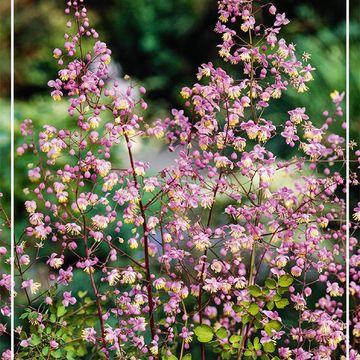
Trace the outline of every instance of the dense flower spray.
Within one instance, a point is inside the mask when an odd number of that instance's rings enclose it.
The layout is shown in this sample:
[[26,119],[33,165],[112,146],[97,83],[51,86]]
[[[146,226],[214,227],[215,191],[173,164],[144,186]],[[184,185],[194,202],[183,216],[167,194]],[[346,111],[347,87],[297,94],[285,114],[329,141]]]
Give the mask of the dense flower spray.
[[[149,123],[143,119],[147,106],[143,96],[146,91],[128,79],[126,90],[110,77],[111,52],[90,26],[86,8],[81,0],[70,0],[65,11],[71,18],[63,47],[52,52],[61,67],[57,79],[49,82],[53,100],[69,100],[68,112],[76,124],[76,129],[63,129],[47,124],[36,137],[31,120],[24,120],[20,130],[27,140],[17,150],[19,155],[31,150],[37,159],[27,175],[33,184],[25,205],[30,223],[16,244],[16,264],[20,280],[18,285],[29,305],[20,318],[28,320],[28,326],[16,328],[19,339],[18,358],[26,358],[35,352],[46,358],[77,359],[95,353],[97,358],[140,359],[191,359],[191,350],[199,348],[201,359],[330,359],[345,353],[344,299],[346,226],[344,193],[345,181],[341,173],[345,157],[344,138],[331,131],[332,125],[342,117],[342,94],[336,91],[331,94],[334,110],[322,112],[322,125],[315,126],[303,108],[290,109],[278,119],[269,120],[267,108],[290,87],[301,93],[307,91],[315,69],[308,63],[309,53],[297,57],[294,45],[281,38],[280,31],[290,20],[273,5],[241,0],[222,0],[218,2],[219,19],[214,30],[222,36],[218,54],[235,68],[236,78],[211,63],[201,65],[197,75],[198,83],[182,89],[186,110],[173,110],[169,118]],[[156,175],[149,164],[135,157],[133,145],[147,137],[166,142],[177,159]],[[280,160],[267,144],[278,138],[296,154],[291,160]],[[257,23],[257,14],[267,10],[274,19],[269,26]],[[127,164],[117,165],[114,153],[119,148],[127,157]],[[45,279],[31,270],[46,262],[48,272]],[[359,297],[358,273],[354,270],[352,290]],[[354,337],[359,338],[358,319],[354,314]],[[359,265],[358,255],[353,255],[354,269]],[[81,289],[74,279],[81,273]]]
[[[11,360],[10,339],[10,328],[11,306],[11,300],[10,296],[12,283],[10,271],[10,243],[8,233],[8,231],[11,227],[11,222],[6,210],[0,202],[0,341],[3,351],[1,351],[1,360]],[[0,199],[2,200],[4,194],[0,193]]]

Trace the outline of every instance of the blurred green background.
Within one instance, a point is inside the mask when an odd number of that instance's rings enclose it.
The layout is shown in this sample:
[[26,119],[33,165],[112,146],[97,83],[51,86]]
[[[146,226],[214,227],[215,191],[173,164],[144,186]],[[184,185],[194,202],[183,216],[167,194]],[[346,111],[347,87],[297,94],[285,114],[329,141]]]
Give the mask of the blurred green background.
[[[105,1],[87,0],[92,25],[99,31],[102,40],[107,42],[113,53],[114,74],[120,76],[128,74],[148,89],[147,99],[149,104],[148,119],[167,116],[172,107],[181,108],[183,103],[178,93],[183,85],[191,86],[196,80],[195,74],[199,65],[211,61],[217,65],[226,66],[218,59],[216,46],[219,42],[219,36],[213,32],[217,17],[216,0],[109,0]],[[65,1],[55,0],[15,0],[15,89],[16,145],[22,142],[18,129],[20,122],[25,118],[31,118],[37,128],[46,123],[55,125],[62,124],[65,119],[71,124],[67,117],[67,102],[53,103],[46,84],[48,80],[55,78],[58,67],[52,56],[53,48],[62,46],[66,20],[63,10]],[[301,95],[290,92],[271,107],[267,116],[277,122],[285,122],[288,109],[305,106],[314,123],[319,125],[322,120],[321,112],[331,107],[329,93],[335,89],[345,91],[345,0],[300,1],[284,0],[274,2],[281,12],[285,11],[291,21],[283,34],[286,39],[296,43],[300,55],[304,50],[312,55],[310,62],[317,70],[309,92]],[[360,119],[359,43],[360,31],[358,2],[353,2],[351,32],[351,137],[359,141]],[[26,165],[34,160],[27,155],[16,160],[16,227],[19,233],[27,223],[23,208],[24,196],[23,188],[29,186],[26,177]],[[9,55],[7,51],[9,43],[9,19],[5,16],[0,38],[3,48],[0,70],[3,75],[0,84],[0,105],[2,109],[7,109],[9,94]],[[0,138],[0,153],[3,159],[9,156],[9,148],[7,140],[2,141],[3,135],[9,132],[8,112],[2,110],[2,132]],[[10,193],[9,166],[4,165],[1,174],[1,192]],[[276,141],[272,146],[280,158],[291,155]],[[1,1],[0,8],[1,13],[8,13],[10,2]],[[268,19],[267,14],[262,14],[264,21]]]

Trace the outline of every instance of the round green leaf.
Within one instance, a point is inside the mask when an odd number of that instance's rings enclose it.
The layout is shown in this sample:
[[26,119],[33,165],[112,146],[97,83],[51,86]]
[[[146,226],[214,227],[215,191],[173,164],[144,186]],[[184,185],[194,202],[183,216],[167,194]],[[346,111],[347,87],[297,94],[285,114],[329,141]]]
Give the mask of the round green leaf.
[[271,320],[269,323],[265,324],[264,328],[267,334],[270,335],[272,334],[272,330],[278,331],[280,330],[282,325],[281,324],[280,322],[275,320]]
[[165,360],[178,360],[178,359],[175,355],[171,354],[170,356],[163,356],[162,359]]
[[251,316],[249,314],[245,314],[242,318],[241,320],[244,325],[248,323],[251,319]]
[[284,309],[288,304],[289,306],[289,301],[286,299],[282,299],[276,302],[275,303],[276,307],[279,309]]
[[67,311],[65,307],[65,306],[62,305],[58,307],[57,310],[57,317],[59,318],[63,316]]
[[229,342],[233,344],[233,343],[237,343],[241,341],[241,336],[237,335],[232,335],[229,340]]
[[255,338],[254,339],[254,349],[256,350],[260,350],[261,348],[261,346],[260,341],[258,337],[257,337]]
[[266,287],[270,289],[275,289],[277,286],[276,281],[273,279],[267,279],[265,282]]
[[43,348],[42,351],[42,355],[47,356],[49,352],[49,346],[47,346]]
[[31,343],[32,346],[36,346],[40,344],[41,342],[41,341],[40,337],[34,334],[33,336],[32,334]]
[[244,353],[245,356],[249,356],[249,357],[253,355],[253,352],[252,351],[247,349]]
[[248,310],[249,313],[254,316],[258,314],[260,310],[259,306],[255,303],[254,303],[252,304],[251,304]]
[[195,333],[197,337],[199,342],[204,343],[210,342],[213,338],[213,331],[211,327],[207,325],[199,325],[201,326],[197,326],[194,330],[194,334]]
[[216,332],[216,336],[220,339],[225,339],[227,336],[228,335],[227,332],[226,328],[222,327],[220,327]]
[[52,351],[51,354],[54,358],[58,359],[62,357],[62,350],[60,349],[55,350],[57,351]]
[[288,287],[292,284],[294,280],[291,275],[287,274],[280,276],[279,280],[278,282],[281,287]]
[[275,343],[272,341],[268,342],[263,344],[263,349],[264,347],[265,352],[270,353],[274,352],[275,350]]
[[257,297],[261,296],[262,295],[262,291],[260,287],[256,285],[251,285],[253,286],[249,286],[249,292],[252,296]]

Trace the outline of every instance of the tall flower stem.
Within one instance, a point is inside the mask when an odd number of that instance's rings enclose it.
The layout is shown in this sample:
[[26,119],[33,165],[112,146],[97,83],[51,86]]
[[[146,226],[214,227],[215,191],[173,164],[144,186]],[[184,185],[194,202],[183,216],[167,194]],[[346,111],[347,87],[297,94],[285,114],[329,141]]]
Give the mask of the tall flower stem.
[[[206,226],[208,229],[211,223],[211,222],[217,194],[219,189],[219,185],[223,175],[223,171],[220,169],[218,180],[214,189],[213,194],[213,201],[210,208]],[[199,320],[200,326],[202,323],[202,313],[203,309],[202,302],[202,287],[203,279],[205,268],[205,260],[202,266],[200,280],[201,281],[199,291],[198,302]],[[222,154],[224,154],[226,147],[228,137],[229,125],[229,116],[228,105],[225,101],[226,115],[226,132],[223,151],[222,149]],[[201,342],[201,360],[205,360],[205,345]],[[208,257],[207,256],[207,249],[205,249],[204,254],[204,258]]]
[[[104,350],[106,350],[105,331],[105,326],[103,317],[102,313],[102,309],[100,301],[99,294],[92,271],[90,268],[89,274],[91,285],[94,293],[99,321],[101,330],[101,342]],[[86,219],[84,215],[83,214],[84,238],[83,237],[86,254],[87,259],[90,259],[91,253],[91,251],[88,246],[87,236],[86,223]],[[109,358],[107,354],[106,355],[107,360]]]
[[[205,269],[205,260],[203,260],[203,263],[201,271],[200,283],[198,299],[198,304],[199,320],[200,326],[202,323],[202,315],[203,311],[202,300],[202,290],[203,280]],[[213,202],[210,209],[206,227],[208,228],[210,225],[214,207],[215,203],[215,199],[219,188],[218,182],[214,189],[213,198]],[[201,360],[205,360],[205,346],[202,342],[201,345]],[[203,257],[206,258],[207,256],[207,249],[205,249]],[[222,173],[221,171],[219,175],[219,180],[221,179]]]
[[[99,293],[95,280],[92,269],[90,268],[89,272],[90,281],[92,289],[94,294],[101,332],[101,342],[106,358],[109,359],[106,348],[105,333],[105,326]],[[86,255],[87,260],[90,260],[92,253],[91,247],[89,248],[87,232],[86,216],[81,209],[78,203],[78,197],[80,177],[78,175],[75,193],[76,205],[81,215],[84,230],[83,239]],[[76,22],[79,38],[79,48],[82,62],[84,61],[82,41],[83,32],[81,30],[81,25],[79,20],[77,17]],[[79,163],[81,160],[81,150],[79,145],[78,153],[78,157]],[[84,109],[82,104],[80,104],[80,114],[84,115]],[[79,144],[81,144],[83,139],[83,133],[81,133]],[[93,107],[88,98],[87,101],[89,107]],[[80,10],[76,6],[76,11]]]
[[[150,263],[149,258],[149,242],[147,224],[144,204],[143,203],[140,196],[139,203],[140,212],[143,219],[143,229],[144,249],[145,269],[145,273],[147,284],[147,289],[149,312],[149,317],[151,337],[153,341],[154,340],[156,333],[154,317],[154,307],[152,290],[151,279]],[[135,166],[133,156],[131,149],[131,145],[129,137],[125,134],[125,138],[128,151],[129,159],[133,175],[133,179],[136,187],[139,188],[139,185],[135,171]]]
[[[107,359],[109,358],[106,352],[105,330],[105,326],[103,316],[101,304],[99,296],[99,292],[96,285],[92,269],[90,268],[89,272],[90,282],[94,293],[97,311],[101,332],[101,342],[102,346],[105,351],[105,355]],[[90,260],[92,251],[89,247],[88,242],[86,217],[80,207],[78,203],[78,196],[79,188],[80,176],[78,176],[76,188],[75,193],[76,204],[78,209],[81,214],[83,228],[84,230],[83,237],[83,241],[85,249],[86,255],[86,260]],[[81,159],[81,151],[79,147],[78,152],[78,156],[80,162]],[[82,140],[82,135],[81,133],[80,144]]]
[[[254,60],[252,52],[253,46],[253,42],[251,29],[249,29],[249,43],[251,54],[251,59],[250,82],[250,106],[253,119],[254,122],[257,122],[257,116],[255,107],[253,101],[253,93],[254,71]],[[250,260],[249,274],[248,287],[253,285],[254,279],[255,264],[256,254],[256,243],[254,242],[252,249]],[[248,329],[248,325],[243,323],[241,333],[241,341],[237,359],[240,360],[242,359],[245,348],[246,341]],[[260,200],[259,203],[260,205]]]
[[[249,277],[248,286],[249,286],[253,285],[254,273],[255,268],[256,248],[256,243],[254,243],[251,254],[250,262]],[[241,335],[241,342],[239,350],[237,360],[241,360],[244,352],[245,342],[246,344],[247,325],[243,324],[242,326]]]

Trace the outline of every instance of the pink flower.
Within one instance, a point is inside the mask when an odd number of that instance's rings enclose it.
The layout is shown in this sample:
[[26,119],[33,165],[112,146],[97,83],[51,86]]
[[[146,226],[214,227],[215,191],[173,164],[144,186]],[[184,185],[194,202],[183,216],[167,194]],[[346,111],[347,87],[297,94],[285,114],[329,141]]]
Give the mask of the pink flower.
[[280,14],[279,12],[276,16],[276,20],[274,24],[274,26],[279,26],[286,25],[290,22],[286,17],[285,13]]
[[96,330],[95,332],[94,328],[90,327],[91,328],[87,328],[83,329],[81,338],[82,337],[85,341],[95,344],[96,342]]
[[63,294],[63,298],[62,303],[65,307],[68,307],[70,305],[74,305],[76,302],[76,298],[71,296],[71,291],[69,292],[65,291]]
[[57,349],[59,346],[59,345],[55,340],[51,340],[50,343],[49,342],[51,348],[53,349]]

